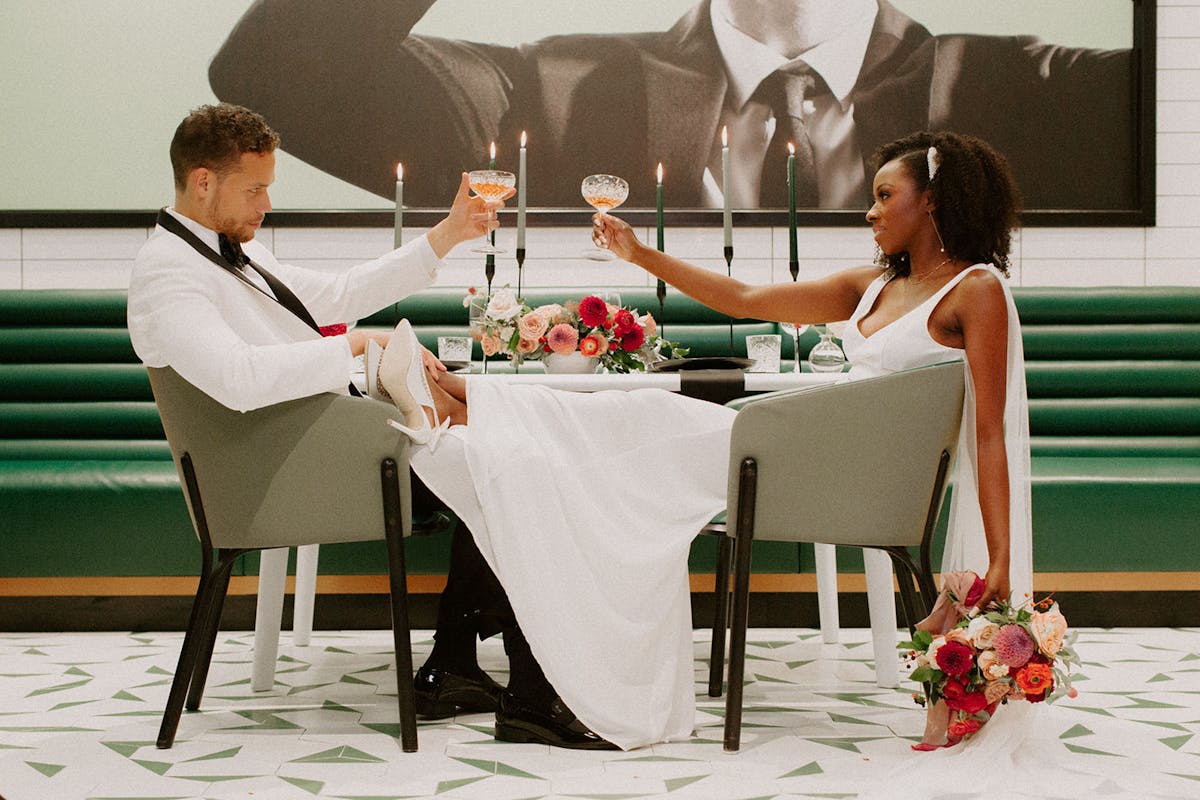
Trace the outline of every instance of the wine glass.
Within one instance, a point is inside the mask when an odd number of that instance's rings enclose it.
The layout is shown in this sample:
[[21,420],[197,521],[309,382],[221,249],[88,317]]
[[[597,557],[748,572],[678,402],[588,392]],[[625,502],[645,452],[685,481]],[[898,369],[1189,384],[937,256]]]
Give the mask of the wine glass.
[[[594,174],[584,179],[581,186],[581,192],[586,202],[603,214],[620,205],[628,198],[629,186],[625,180],[617,176],[604,174]],[[584,256],[592,260],[601,261],[613,260],[617,257],[608,250],[597,246],[585,252]]]
[[[505,198],[516,184],[516,176],[511,172],[489,169],[487,170],[474,170],[469,173],[469,182],[471,190],[488,202],[488,212],[489,232],[491,223],[495,218],[495,206]],[[485,235],[484,243],[472,249],[475,253],[496,254],[507,252],[503,249],[496,248],[490,238],[490,233]]]

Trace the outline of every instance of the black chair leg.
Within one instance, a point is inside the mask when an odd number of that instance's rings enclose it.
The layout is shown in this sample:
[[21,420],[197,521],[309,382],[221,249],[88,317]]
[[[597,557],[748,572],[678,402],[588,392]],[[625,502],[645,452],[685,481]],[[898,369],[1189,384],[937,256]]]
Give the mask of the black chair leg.
[[714,591],[714,614],[713,618],[708,695],[714,697],[721,697],[724,677],[726,636],[728,630],[729,600],[729,583],[730,563],[733,543],[725,533],[720,533],[718,540],[718,554],[716,567]]
[[385,525],[385,537],[388,555],[392,624],[397,675],[398,708],[403,752],[416,752],[418,748],[411,640],[407,599],[405,556],[403,546],[403,516],[396,461],[385,458],[381,465],[381,477]]
[[753,459],[746,458],[741,465],[738,493],[738,505],[732,610],[730,625],[728,688],[726,695],[726,714],[724,728],[724,751],[735,752],[740,748],[740,739],[744,681],[746,640],[748,621],[748,605],[754,523],[756,482],[756,464]]
[[199,709],[203,695],[219,629],[222,612],[228,589],[231,571],[236,559],[243,551],[229,551],[221,550],[214,574],[206,615],[202,622],[201,634],[197,640],[198,650],[186,706],[188,711],[193,712]]
[[201,575],[189,618],[188,624],[157,739],[156,746],[160,749],[168,749],[173,745],[184,704],[193,676],[203,634],[203,629],[211,599],[213,580],[212,571],[207,567],[210,560],[206,558],[206,566]]

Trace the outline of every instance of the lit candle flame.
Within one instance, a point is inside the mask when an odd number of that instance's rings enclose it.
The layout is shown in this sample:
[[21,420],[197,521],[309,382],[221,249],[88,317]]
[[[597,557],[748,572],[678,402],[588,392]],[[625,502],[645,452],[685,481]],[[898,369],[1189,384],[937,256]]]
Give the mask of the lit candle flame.
[[527,139],[525,131],[522,131],[520,139],[520,147],[524,148],[526,145]]
[[490,158],[495,160],[496,154],[496,146],[494,140],[490,145]]
[[727,126],[723,126],[722,131],[722,147],[728,147],[728,141]]
[[402,163],[398,163],[396,171],[397,182],[403,182],[403,168]]
[[661,162],[657,166],[657,182],[661,184],[663,180],[663,166]]
[[794,155],[795,151],[794,144],[790,141],[787,146],[788,146],[789,154]]

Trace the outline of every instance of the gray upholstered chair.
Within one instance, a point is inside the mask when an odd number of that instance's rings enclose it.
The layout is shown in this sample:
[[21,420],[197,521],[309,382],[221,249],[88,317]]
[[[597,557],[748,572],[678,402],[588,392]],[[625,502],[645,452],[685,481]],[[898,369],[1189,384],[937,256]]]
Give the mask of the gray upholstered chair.
[[401,418],[394,406],[369,399],[322,394],[243,413],[223,407],[168,368],[149,368],[151,386],[202,548],[202,573],[156,744],[165,749],[173,744],[185,700],[189,711],[199,709],[233,565],[238,557],[251,551],[311,544],[384,539],[387,546],[402,747],[407,753],[418,749],[403,542],[412,529],[407,437],[385,424],[389,418]]
[[[822,543],[880,549],[890,555],[897,574],[902,610],[910,628],[928,613],[935,595],[930,552],[932,533],[943,505],[949,468],[957,448],[964,392],[965,366],[960,360],[875,378],[765,395],[743,402],[732,428],[726,534],[719,557],[717,587],[728,586],[729,563],[733,564],[732,610],[729,616],[729,662],[724,739],[725,750],[737,751],[740,740],[752,540]],[[712,667],[718,682],[722,671],[725,609],[726,593],[719,590]],[[908,550],[919,548],[917,560]],[[891,654],[876,653],[877,660]]]

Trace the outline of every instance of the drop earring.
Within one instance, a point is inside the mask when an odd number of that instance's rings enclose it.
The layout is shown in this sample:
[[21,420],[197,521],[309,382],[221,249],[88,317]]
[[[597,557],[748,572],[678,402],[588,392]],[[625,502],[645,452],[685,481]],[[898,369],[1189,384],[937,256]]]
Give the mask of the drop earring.
[[944,241],[943,241],[935,221],[932,214],[932,210],[928,210],[927,213],[939,242],[939,252],[945,253]]

